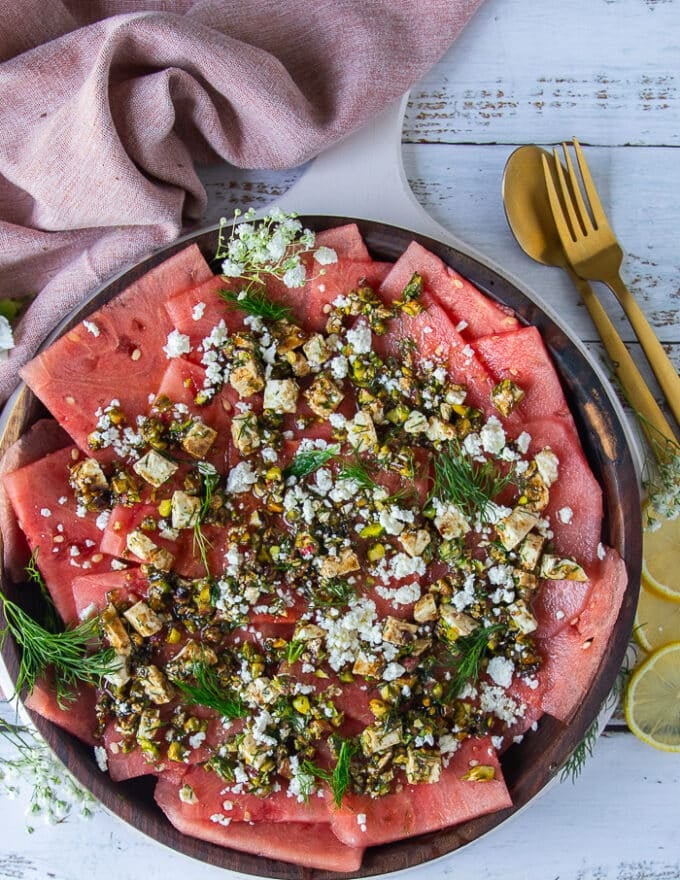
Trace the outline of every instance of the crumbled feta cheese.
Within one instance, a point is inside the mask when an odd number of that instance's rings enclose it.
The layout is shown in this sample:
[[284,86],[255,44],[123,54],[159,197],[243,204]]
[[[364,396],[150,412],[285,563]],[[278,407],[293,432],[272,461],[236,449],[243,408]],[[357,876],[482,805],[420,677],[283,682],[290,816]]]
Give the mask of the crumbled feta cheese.
[[94,746],[94,752],[95,758],[98,768],[103,772],[107,772],[108,768],[108,758],[106,750],[103,746]]
[[573,519],[573,512],[572,508],[566,506],[557,511],[557,515],[559,519],[562,523],[567,524],[571,523]]
[[96,323],[88,320],[84,320],[83,325],[87,331],[95,337],[99,336],[101,332],[100,329]]
[[253,484],[257,482],[258,476],[253,470],[251,463],[243,460],[230,470],[227,480],[226,491],[230,494],[239,494],[247,492]]
[[205,312],[206,306],[206,302],[198,302],[193,307],[191,315],[193,320],[196,321],[200,320],[203,316]]
[[191,353],[191,347],[189,335],[181,334],[176,328],[168,334],[166,345],[162,347],[168,359],[177,358],[184,354]]
[[513,663],[510,659],[500,656],[494,656],[489,661],[487,668],[487,673],[494,683],[504,688],[508,688],[511,684],[515,668]]
[[360,320],[354,328],[349,329],[346,334],[347,343],[351,347],[353,354],[367,354],[371,352],[372,348],[372,333],[370,328],[365,320]]

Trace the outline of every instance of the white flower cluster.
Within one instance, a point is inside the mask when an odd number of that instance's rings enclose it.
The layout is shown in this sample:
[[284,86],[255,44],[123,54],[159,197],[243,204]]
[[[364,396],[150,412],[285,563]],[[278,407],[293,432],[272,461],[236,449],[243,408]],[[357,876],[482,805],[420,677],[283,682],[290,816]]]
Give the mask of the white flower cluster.
[[33,832],[32,820],[39,818],[49,824],[56,824],[77,813],[82,817],[91,817],[96,807],[96,802],[92,795],[80,786],[33,730],[28,727],[11,724],[0,717],[0,735],[3,747],[0,753],[0,792],[14,799],[29,792],[27,831]]
[[[258,222],[254,222],[256,213],[252,208],[244,214],[236,209],[229,238],[225,241],[224,230],[229,224],[225,217],[220,220],[216,257],[222,260],[221,270],[224,276],[241,279],[249,283],[261,283],[265,275],[278,277],[289,288],[298,288],[304,286],[306,279],[306,268],[300,257],[313,251],[315,240],[315,233],[304,227],[295,214],[287,214],[275,207]],[[314,252],[314,258],[321,266],[337,262],[337,256],[331,248],[321,247]]]

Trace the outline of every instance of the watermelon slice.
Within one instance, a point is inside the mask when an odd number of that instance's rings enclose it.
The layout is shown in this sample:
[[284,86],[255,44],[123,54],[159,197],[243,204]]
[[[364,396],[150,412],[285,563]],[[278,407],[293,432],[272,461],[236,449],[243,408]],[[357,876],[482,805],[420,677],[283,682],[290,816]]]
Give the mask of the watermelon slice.
[[396,262],[381,286],[381,292],[389,302],[398,299],[414,274],[418,273],[423,277],[425,289],[444,310],[465,340],[473,340],[491,333],[502,333],[520,326],[511,311],[495,303],[435,255],[416,242],[412,242]]
[[84,457],[78,448],[69,445],[3,477],[3,483],[16,515],[19,524],[37,561],[38,566],[47,584],[59,614],[67,624],[78,620],[72,589],[73,578],[78,574],[111,571],[111,558],[99,548],[102,535],[95,515],[79,516],[73,493],[68,484],[69,466]]
[[[489,738],[465,740],[454,754],[448,766],[443,768],[439,784],[404,785],[402,789],[375,799],[366,795],[346,794],[340,807],[331,812],[331,827],[341,841],[350,846],[373,846],[441,829],[486,813],[510,807],[512,802],[503,778],[497,754]],[[494,778],[484,782],[463,779],[464,775],[477,764],[494,767]]]
[[243,822],[228,822],[228,817],[212,821],[186,817],[179,808],[180,803],[178,795],[167,797],[165,790],[157,798],[159,805],[171,823],[182,833],[220,845],[258,856],[285,861],[307,868],[344,873],[356,871],[360,869],[364,848],[347,846],[340,842],[326,823],[261,822],[253,825]]
[[538,330],[532,325],[498,335],[487,335],[476,339],[471,346],[487,369],[495,384],[509,378],[526,394],[511,415],[515,417],[519,416],[519,423],[528,420],[537,420],[548,417],[559,417],[571,420],[571,416],[560,382]]
[[89,745],[95,745],[97,741],[94,734],[96,726],[95,715],[95,707],[96,693],[94,688],[83,684],[72,692],[73,698],[60,707],[53,687],[51,683],[43,679],[37,681],[32,691],[24,701],[25,706],[36,713],[67,731]]
[[544,657],[540,675],[545,681],[545,689],[542,700],[543,710],[561,721],[568,722],[585,696],[606,652],[610,635],[615,624],[627,585],[627,575],[624,563],[615,551],[603,548],[598,571],[592,575],[592,590],[588,604],[575,622],[550,638],[537,638],[537,643]]
[[12,581],[19,582],[25,579],[25,568],[30,558],[30,551],[24,534],[18,524],[10,501],[2,485],[2,476],[35,462],[45,455],[70,444],[71,440],[64,430],[53,419],[40,419],[15,443],[8,449],[0,462],[0,531],[2,535],[3,553],[3,564]]
[[344,259],[356,261],[369,261],[371,257],[356,223],[351,223],[317,232],[315,242],[315,248],[326,247],[334,249],[339,259]]
[[[88,437],[96,426],[96,410],[118,400],[130,423],[147,410],[149,390],[157,387],[166,366],[165,359],[159,355],[173,326],[162,308],[163,301],[173,293],[194,286],[212,275],[197,246],[193,244],[151,270],[122,293],[68,332],[24,367],[19,374],[83,450],[88,450]],[[113,451],[104,449],[98,454],[103,460],[112,457]]]

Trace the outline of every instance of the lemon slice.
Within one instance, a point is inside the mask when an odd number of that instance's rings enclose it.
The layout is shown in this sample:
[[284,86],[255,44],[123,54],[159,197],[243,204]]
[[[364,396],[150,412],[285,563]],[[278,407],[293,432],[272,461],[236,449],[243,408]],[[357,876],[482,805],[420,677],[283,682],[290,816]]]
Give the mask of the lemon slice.
[[643,577],[635,618],[633,634],[639,645],[646,651],[650,652],[673,641],[680,641],[680,602],[674,602],[660,596],[656,591],[648,588]]
[[680,640],[657,649],[633,672],[627,687],[624,702],[625,718],[632,732],[643,741],[661,750],[669,752],[680,752]]
[[674,520],[669,520],[654,514],[655,518],[662,524],[655,530],[646,529],[643,536],[643,561],[642,570],[647,586],[660,595],[669,600],[680,603],[680,517]]

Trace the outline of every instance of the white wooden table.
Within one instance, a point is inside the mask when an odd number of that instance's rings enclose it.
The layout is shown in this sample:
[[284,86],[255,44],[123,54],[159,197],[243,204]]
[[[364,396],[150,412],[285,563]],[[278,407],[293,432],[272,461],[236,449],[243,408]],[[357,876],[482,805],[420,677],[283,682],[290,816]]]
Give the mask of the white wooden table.
[[[548,0],[541,4],[523,0],[488,0],[451,51],[413,88],[403,128],[403,156],[406,173],[416,198],[442,226],[521,280],[556,311],[597,356],[601,350],[594,331],[567,278],[526,258],[512,239],[503,212],[499,188],[505,162],[516,145],[533,142],[545,145],[578,136],[587,149],[587,156],[614,227],[627,252],[623,272],[677,366],[680,359],[680,0]],[[640,743],[618,722],[609,725],[579,779],[557,784],[493,834],[436,863],[407,873],[409,880],[611,880],[678,880],[680,876],[680,756],[660,753]],[[184,880],[216,880],[230,875],[159,847],[100,810],[90,821],[71,818],[63,824],[25,833],[24,803],[0,797],[0,879],[23,880],[130,880],[180,877]],[[279,173],[239,171],[222,167],[201,170],[211,199],[205,225],[240,206],[273,204],[301,176],[301,170]],[[604,294],[603,301],[645,375],[652,379],[632,334],[613,298]]]

